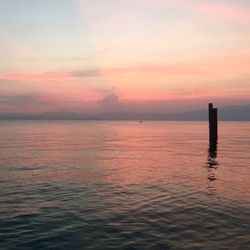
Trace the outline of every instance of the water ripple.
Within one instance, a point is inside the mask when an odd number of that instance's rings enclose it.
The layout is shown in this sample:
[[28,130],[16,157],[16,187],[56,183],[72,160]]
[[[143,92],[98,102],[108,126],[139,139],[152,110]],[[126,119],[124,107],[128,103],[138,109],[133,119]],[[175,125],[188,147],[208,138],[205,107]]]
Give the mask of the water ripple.
[[192,250],[249,249],[250,241],[250,171],[248,154],[250,150],[250,128],[248,123],[238,123],[239,129],[235,130],[235,123],[222,123],[221,135],[218,145],[209,145],[207,139],[207,127],[205,123],[148,122],[142,126],[131,122],[32,122],[0,122],[0,172],[1,176],[0,189],[0,249],[130,249],[188,249]]

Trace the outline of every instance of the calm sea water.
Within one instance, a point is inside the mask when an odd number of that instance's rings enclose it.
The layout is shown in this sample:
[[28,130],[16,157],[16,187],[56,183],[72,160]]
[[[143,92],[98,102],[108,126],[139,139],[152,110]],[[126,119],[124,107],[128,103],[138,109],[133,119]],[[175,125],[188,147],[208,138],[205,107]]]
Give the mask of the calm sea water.
[[141,124],[136,121],[125,122],[59,121],[0,121],[0,249],[179,249],[237,249],[241,250],[250,249],[250,122],[220,122],[220,137],[217,147],[209,145],[207,137],[207,122],[145,122]]

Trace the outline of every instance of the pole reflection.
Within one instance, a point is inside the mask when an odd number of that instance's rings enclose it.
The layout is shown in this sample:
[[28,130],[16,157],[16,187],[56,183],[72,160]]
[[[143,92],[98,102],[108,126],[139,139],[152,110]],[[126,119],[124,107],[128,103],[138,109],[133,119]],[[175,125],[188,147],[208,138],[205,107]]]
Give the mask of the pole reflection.
[[208,179],[211,181],[215,181],[217,179],[215,173],[215,168],[216,170],[219,164],[217,160],[217,147],[218,143],[217,139],[213,139],[213,138],[209,140],[208,156],[207,161]]

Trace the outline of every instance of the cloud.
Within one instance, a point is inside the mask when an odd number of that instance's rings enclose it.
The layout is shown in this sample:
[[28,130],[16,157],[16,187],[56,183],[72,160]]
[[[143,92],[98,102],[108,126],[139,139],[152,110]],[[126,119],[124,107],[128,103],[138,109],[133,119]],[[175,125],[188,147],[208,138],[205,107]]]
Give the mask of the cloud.
[[98,69],[90,69],[86,70],[81,70],[73,71],[69,72],[71,76],[76,77],[96,77],[101,76],[101,71]]
[[250,9],[242,7],[239,5],[235,5],[227,3],[211,2],[210,1],[204,2],[190,1],[190,9],[212,16],[213,16],[219,19],[223,19],[227,21],[238,22],[244,24],[249,24],[250,22]]
[[110,110],[110,111],[119,109],[122,106],[119,100],[119,98],[116,94],[112,93],[114,94],[110,94],[106,96],[101,100],[98,103],[101,108],[106,110]]
[[249,51],[243,55],[237,56],[213,56],[195,59],[191,61],[183,62],[176,64],[146,64],[126,66],[121,67],[105,68],[101,71],[104,75],[125,74],[133,73],[134,74],[159,74],[171,76],[206,76],[217,75],[230,74],[230,72],[235,72],[239,71],[245,72],[249,72],[250,58]]
[[105,74],[115,74],[134,73],[145,73],[143,74],[151,73],[155,73],[171,75],[205,75],[209,73],[206,69],[200,69],[197,64],[195,68],[193,64],[190,63],[186,64],[180,64],[176,65],[172,64],[166,65],[145,65],[122,67],[102,69]]
[[47,60],[50,62],[62,62],[66,61],[66,62],[70,61],[74,62],[85,61],[90,60],[92,58],[110,51],[109,49],[98,49],[100,50],[96,50],[87,52],[86,53],[85,55],[77,56],[63,56],[53,57]]
[[105,67],[101,69],[97,68],[93,68],[80,70],[62,71],[38,72],[11,73],[7,74],[0,74],[0,81],[23,81],[56,80],[68,80],[82,78],[95,78],[116,74],[128,74],[126,73],[145,74],[151,73],[162,74],[172,76],[209,76],[212,74],[220,73],[225,70],[230,70],[235,71],[239,69],[249,72],[250,53],[247,50],[246,53],[242,55],[204,57],[205,58],[195,58],[191,61],[182,62],[173,64],[144,64],[124,66],[118,67]]
[[52,103],[47,101],[43,101],[41,97],[39,95],[35,94],[24,94],[20,95],[1,95],[0,98],[0,104],[3,105],[7,105],[19,107],[24,107],[34,105],[52,105]]
[[31,72],[17,73],[13,73],[2,75],[0,75],[1,80],[13,81],[20,80],[18,81],[24,80],[22,81],[40,80],[44,80],[63,79],[82,78],[93,77],[97,77],[101,76],[101,72],[99,69],[93,68],[94,69],[89,69],[70,71],[60,71],[40,72]]
[[250,8],[246,6],[241,6],[243,5],[219,1],[212,1],[206,0],[208,1],[192,0],[136,0],[144,4],[158,4],[166,6],[176,6],[179,8],[190,10],[196,12],[203,14],[223,20],[231,22],[235,22],[243,24],[250,24]]
[[16,81],[14,80],[8,80],[0,78],[0,85],[7,85],[12,83],[16,83]]
[[48,61],[51,62],[61,62],[68,61],[66,62],[70,61],[74,61],[76,62],[80,61],[84,61],[88,59],[85,57],[76,56],[74,57],[70,56],[72,57],[68,56],[70,57],[54,57],[49,59]]

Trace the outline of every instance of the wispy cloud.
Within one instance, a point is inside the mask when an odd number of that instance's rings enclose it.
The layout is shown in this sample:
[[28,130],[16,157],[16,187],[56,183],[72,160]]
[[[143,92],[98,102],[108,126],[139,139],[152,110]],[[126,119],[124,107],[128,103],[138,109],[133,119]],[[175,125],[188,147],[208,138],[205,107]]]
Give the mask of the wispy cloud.
[[50,62],[55,62],[74,61],[78,62],[79,61],[85,61],[89,58],[86,57],[76,56],[68,56],[63,57],[53,57],[47,60]]
[[223,19],[227,21],[232,21],[241,23],[245,24],[249,24],[250,22],[250,9],[239,5],[234,5],[229,3],[215,2],[209,2],[211,1],[204,2],[190,1],[189,7],[193,10],[198,11],[205,14],[213,16],[219,19]]
[[62,56],[52,57],[47,60],[50,62],[69,62],[67,61],[74,62],[78,62],[90,60],[90,59],[100,55],[105,54],[105,53],[111,51],[108,49],[99,49],[101,50],[97,50],[88,52],[87,51],[85,55],[77,56]]
[[32,72],[16,73],[4,74],[0,75],[0,79],[3,80],[10,80],[15,81],[17,80],[22,81],[27,80],[25,81],[38,80],[62,79],[77,78],[93,77],[97,77],[101,76],[101,71],[98,69],[83,69],[85,70],[65,71],[60,71],[40,72]]
[[211,76],[211,74],[218,75],[225,74],[229,74],[236,71],[249,72],[250,62],[250,54],[246,53],[245,55],[231,56],[216,56],[212,57],[200,58],[195,58],[191,61],[187,61],[183,62],[168,64],[147,64],[127,65],[116,67],[103,67],[102,69],[94,68],[80,70],[64,71],[36,72],[13,73],[5,74],[0,74],[0,81],[5,82],[17,81],[62,80],[69,80],[81,78],[92,78],[112,75],[127,74],[160,74],[170,76]]
[[219,1],[210,1],[190,0],[136,0],[145,4],[158,4],[166,6],[176,6],[180,8],[208,15],[209,16],[217,18],[221,20],[229,21],[234,22],[245,24],[249,24],[250,22],[250,7],[244,6],[240,4],[235,4],[227,2]]
[[229,74],[228,70],[231,70],[233,72],[239,71],[249,72],[250,62],[250,57],[249,53],[241,56],[230,56],[210,57],[193,59],[193,61],[181,62],[177,64],[154,64],[150,65],[146,64],[126,66],[122,67],[106,68],[102,70],[103,73],[108,75],[117,74],[125,74],[129,73],[142,74],[161,74],[171,76],[211,76],[211,74],[219,75],[224,74]]
[[170,64],[166,65],[145,65],[122,67],[107,68],[102,71],[106,73],[104,74],[116,74],[137,73],[141,73],[145,74],[152,73],[156,73],[168,75],[205,75],[209,72],[205,69],[201,69],[193,67],[193,65],[187,64],[179,65]]

